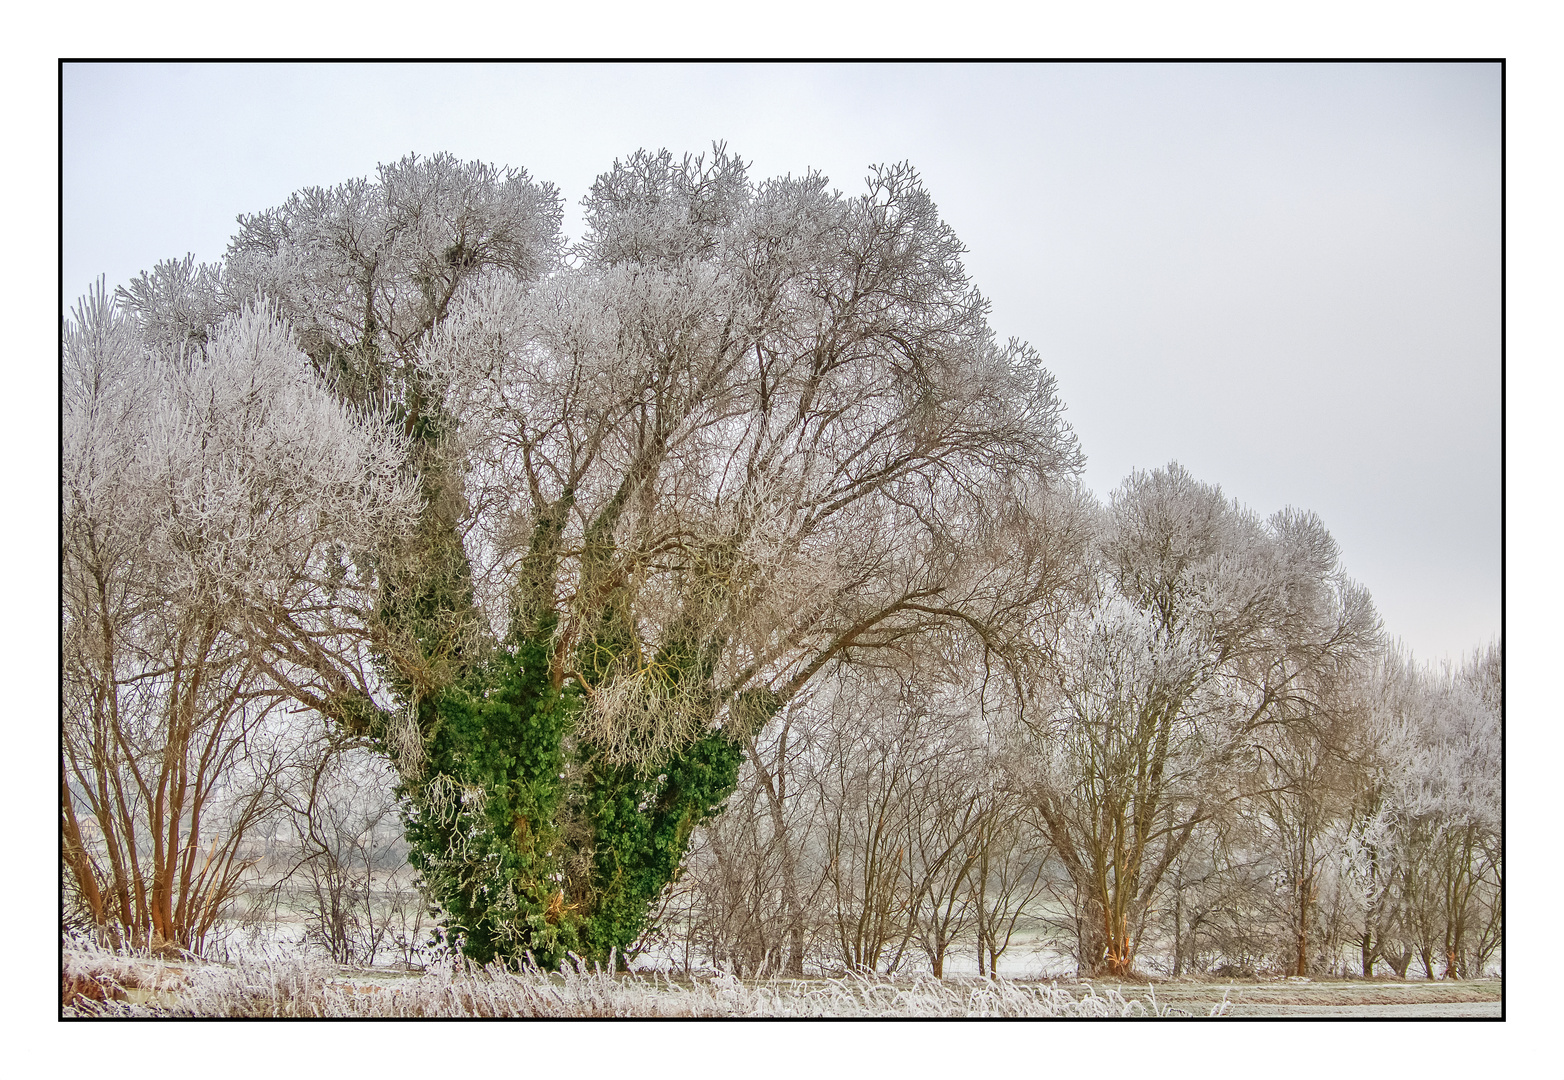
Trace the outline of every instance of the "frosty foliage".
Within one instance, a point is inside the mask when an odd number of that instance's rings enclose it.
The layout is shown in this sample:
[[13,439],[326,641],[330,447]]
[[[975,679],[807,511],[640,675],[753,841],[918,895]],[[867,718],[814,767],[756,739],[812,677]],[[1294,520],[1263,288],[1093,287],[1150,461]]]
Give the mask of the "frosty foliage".
[[1345,878],[1361,913],[1365,968],[1378,956],[1401,975],[1415,958],[1426,976],[1472,977],[1482,972],[1502,944],[1503,855],[1502,654],[1494,644],[1467,657],[1459,667],[1422,667],[1398,648],[1387,652],[1376,670],[1368,702],[1373,750],[1367,790],[1346,839]]
[[[574,672],[591,696],[583,731],[619,761],[652,761],[704,725],[745,687],[762,687],[786,700],[832,657],[888,645],[927,626],[956,620],[1002,636],[998,612],[1058,583],[1033,577],[1048,504],[1081,462],[1050,377],[1029,347],[995,342],[984,321],[987,304],[965,279],[960,245],[909,168],[876,169],[863,196],[845,198],[816,173],[753,183],[739,160],[720,150],[710,159],[638,153],[601,177],[586,201],[589,231],[569,266],[537,285],[498,277],[487,280],[430,337],[420,356],[459,427],[477,587],[498,626],[507,615],[514,572],[540,521],[566,515],[557,548],[568,563],[559,585],[571,617],[560,631],[567,643],[587,630],[600,589],[587,574],[615,584],[632,614],[642,643],[600,673]],[[656,669],[651,653],[675,628],[701,642],[720,643],[716,702],[685,701]],[[596,528],[613,560],[599,571],[591,563]]]
[[1099,524],[1094,574],[1086,602],[1066,615],[1051,643],[1034,725],[1042,736],[1036,806],[1074,887],[1083,962],[1118,975],[1129,971],[1166,876],[1199,826],[1269,782],[1245,783],[1252,764],[1276,761],[1276,746],[1332,711],[1329,688],[1369,657],[1378,645],[1379,623],[1366,593],[1339,570],[1337,546],[1315,516],[1286,510],[1264,523],[1176,465],[1133,474],[1114,492]]
[[[320,649],[341,646],[342,602],[367,586],[365,554],[409,523],[416,499],[401,471],[406,449],[384,424],[340,403],[311,370],[287,328],[266,305],[247,307],[191,334],[137,321],[100,287],[80,302],[63,329],[62,526],[64,824],[67,861],[92,923],[111,938],[197,948],[248,863],[242,837],[270,812],[272,780],[305,740],[274,713],[290,694],[275,676],[291,667],[276,627],[311,628]],[[87,836],[77,818],[78,805],[91,814]]]
[[309,587],[302,579],[310,560],[362,551],[407,522],[414,506],[410,487],[400,473],[406,450],[383,424],[339,402],[309,369],[290,329],[267,306],[252,306],[202,327],[198,349],[152,322],[138,327],[101,288],[80,302],[64,333],[64,493],[68,531],[135,534],[145,546],[159,587],[187,600],[210,598],[223,605],[278,603],[278,586]]
[[1501,735],[1498,713],[1485,701],[1480,689],[1448,671],[1425,679],[1418,695],[1420,707],[1415,719],[1402,717],[1393,723],[1385,749],[1392,764],[1388,797],[1397,814],[1409,819],[1438,818],[1446,828],[1475,827],[1495,832],[1501,824]]
[[183,259],[161,261],[150,271],[145,271],[116,293],[119,301],[140,325],[141,337],[149,349],[160,354],[173,355],[187,349],[199,350],[205,346],[210,332],[230,309],[230,299],[225,295],[222,268],[211,264],[197,264],[190,254]]
[[[241,300],[260,294],[273,298],[301,336],[301,345],[312,357],[369,343],[400,358],[441,318],[460,291],[475,280],[499,273],[530,281],[551,265],[561,212],[559,196],[551,185],[534,183],[524,170],[503,169],[438,153],[429,159],[410,155],[393,164],[380,166],[374,181],[362,177],[331,188],[305,188],[274,210],[240,217],[240,229],[227,252],[224,289],[229,297]],[[365,388],[385,393],[384,374],[366,353],[343,365],[342,374],[362,380]]]

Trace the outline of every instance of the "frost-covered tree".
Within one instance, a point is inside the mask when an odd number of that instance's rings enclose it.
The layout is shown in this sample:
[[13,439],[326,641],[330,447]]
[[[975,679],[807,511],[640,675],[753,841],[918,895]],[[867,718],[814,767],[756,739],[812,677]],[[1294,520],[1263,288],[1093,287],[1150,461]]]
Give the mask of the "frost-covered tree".
[[[70,881],[98,932],[118,944],[198,950],[248,865],[244,836],[272,810],[276,779],[297,748],[296,733],[276,715],[290,695],[270,674],[289,663],[273,649],[273,629],[281,624],[311,625],[319,649],[351,653],[353,633],[320,624],[320,612],[373,590],[364,559],[411,522],[416,496],[401,474],[407,448],[380,418],[341,404],[300,354],[291,331],[268,306],[248,306],[189,335],[126,312],[100,287],[78,304],[63,332],[62,535],[62,848]],[[173,264],[171,277],[192,277],[187,263]]]
[[815,174],[754,184],[740,161],[719,149],[709,160],[640,152],[601,176],[586,200],[588,235],[560,261],[557,198],[524,177],[438,159],[404,161],[368,181],[301,193],[276,210],[241,220],[218,294],[267,296],[298,325],[305,350],[348,401],[370,401],[393,413],[410,439],[426,507],[413,541],[381,550],[377,645],[392,698],[336,674],[334,658],[322,655],[298,696],[391,751],[401,771],[413,856],[452,936],[474,957],[603,957],[635,940],[698,822],[716,812],[733,786],[747,740],[824,669],[955,624],[1001,653],[1016,642],[1031,606],[1057,589],[1062,571],[1047,523],[1080,458],[1049,375],[1026,346],[996,343],[960,263],[962,248],[910,168],[876,169],[865,195],[846,198]]
[[1501,718],[1496,703],[1497,679],[1483,677],[1497,670],[1497,649],[1487,670],[1480,657],[1462,670],[1420,671],[1412,708],[1388,732],[1386,752],[1392,767],[1382,811],[1389,826],[1396,863],[1396,882],[1403,913],[1403,932],[1429,979],[1435,977],[1438,963],[1445,978],[1474,977],[1497,946],[1502,886],[1501,818],[1502,806]]
[[1288,511],[1271,521],[1284,558],[1309,570],[1285,587],[1292,624],[1279,626],[1267,661],[1291,681],[1288,690],[1269,707],[1266,725],[1252,743],[1251,768],[1245,783],[1260,842],[1275,866],[1272,904],[1284,923],[1292,974],[1309,975],[1332,937],[1334,904],[1325,904],[1325,894],[1335,897],[1334,883],[1346,820],[1365,780],[1363,767],[1367,752],[1363,703],[1356,694],[1378,645],[1378,623],[1364,591],[1346,579],[1339,568],[1339,548],[1316,516]]
[[1341,575],[1330,538],[1312,517],[1283,512],[1264,523],[1173,464],[1166,469],[1133,474],[1113,495],[1098,528],[1095,592],[1088,603],[1070,613],[1052,638],[1041,702],[1047,710],[1033,720],[1043,737],[1044,776],[1037,785],[1037,807],[1074,887],[1080,915],[1082,963],[1086,969],[1124,975],[1132,970],[1150,909],[1168,871],[1200,824],[1241,796],[1243,767],[1276,733],[1294,730],[1302,716],[1322,708],[1318,680],[1366,655],[1377,643],[1378,623],[1366,594]]
[[1456,667],[1430,668],[1394,644],[1379,655],[1357,689],[1363,723],[1352,755],[1357,768],[1349,808],[1334,828],[1335,851],[1328,855],[1344,917],[1351,919],[1363,975],[1373,975],[1377,963],[1387,965],[1403,979],[1415,959],[1426,977],[1470,977],[1480,973],[1502,943],[1501,757],[1502,657],[1496,644],[1473,654]]

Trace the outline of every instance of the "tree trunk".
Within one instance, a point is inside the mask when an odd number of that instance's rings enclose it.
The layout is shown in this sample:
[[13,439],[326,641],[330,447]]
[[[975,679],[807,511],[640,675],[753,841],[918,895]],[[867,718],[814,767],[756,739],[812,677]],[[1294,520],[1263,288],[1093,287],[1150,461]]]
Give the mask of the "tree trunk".
[[1127,912],[1104,908],[1104,940],[1105,944],[1103,970],[1107,974],[1114,977],[1125,978],[1131,975],[1134,965],[1134,945],[1129,932]]
[[1309,975],[1308,936],[1311,904],[1315,887],[1312,878],[1302,878],[1300,881],[1298,918],[1296,944],[1296,957],[1295,974],[1300,977]]
[[788,935],[789,947],[785,974],[802,978],[804,950],[804,915],[798,890],[796,864],[784,813],[786,755],[789,725],[784,723],[780,736],[775,778],[764,766],[752,737],[746,744],[752,763],[762,781],[773,823],[773,841],[781,846],[784,906],[788,917]]

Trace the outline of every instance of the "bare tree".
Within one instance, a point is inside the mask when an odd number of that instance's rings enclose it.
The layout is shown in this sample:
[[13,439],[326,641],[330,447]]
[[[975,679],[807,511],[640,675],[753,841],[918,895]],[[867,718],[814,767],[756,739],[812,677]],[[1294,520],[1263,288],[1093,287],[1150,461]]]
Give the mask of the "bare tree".
[[324,948],[336,962],[373,965],[381,952],[391,945],[407,956],[409,932],[416,937],[418,917],[423,901],[406,886],[406,855],[389,766],[380,755],[372,755],[362,741],[339,730],[325,730],[319,736],[321,744],[302,759],[279,793],[299,838],[293,861],[280,884],[303,884],[310,939]]
[[817,732],[809,714],[812,695],[803,695],[784,708],[776,726],[749,739],[749,760],[724,812],[697,833],[684,867],[684,878],[694,895],[683,932],[686,951],[697,945],[714,966],[725,966],[738,975],[770,972],[801,976],[823,930],[817,905],[824,883],[816,850],[820,808],[808,784],[810,751]]
[[1101,525],[1099,582],[1093,602],[1065,619],[1052,640],[1044,700],[1053,711],[1037,722],[1047,766],[1035,800],[1052,843],[1088,909],[1085,965],[1092,970],[1129,974],[1157,889],[1199,823],[1239,796],[1234,768],[1273,725],[1283,725],[1282,704],[1311,699],[1310,673],[1348,662],[1374,646],[1379,627],[1366,593],[1339,574],[1334,545],[1315,518],[1283,513],[1265,525],[1174,465],[1151,473],[1135,473],[1115,492]]
[[[809,838],[809,821],[798,819],[816,805],[802,796],[800,757],[808,748],[807,727],[795,731],[795,721],[803,715],[808,697],[796,697],[781,709],[774,732],[753,734],[746,743],[750,769],[748,788],[763,802],[769,825],[768,849],[774,851],[787,927],[785,973],[796,976],[803,975],[808,936],[807,911],[819,888],[807,891],[803,878],[804,845]],[[752,808],[751,814],[759,814],[759,805]]]
[[1354,794],[1361,789],[1364,777],[1351,758],[1355,749],[1357,717],[1343,704],[1312,702],[1291,702],[1276,709],[1278,722],[1263,742],[1256,742],[1256,765],[1251,798],[1264,834],[1263,844],[1279,860],[1281,888],[1276,899],[1292,945],[1291,972],[1300,976],[1314,972],[1313,942],[1319,937],[1321,886],[1341,851]]
[[[932,753],[924,741],[930,719],[918,690],[902,686],[891,708],[870,712],[861,688],[844,686],[831,703],[834,716],[815,779],[823,809],[831,919],[838,959],[848,970],[895,972],[914,927],[913,910],[920,897],[908,884],[907,815],[915,786]],[[894,685],[869,691],[898,693]]]
[[1007,951],[1018,927],[1035,900],[1045,893],[1048,883],[1046,872],[1047,845],[1037,834],[1026,807],[1004,802],[983,820],[974,839],[972,863],[969,877],[975,920],[979,973],[996,977],[999,958]]
[[970,697],[959,687],[893,669],[877,672],[838,673],[810,777],[821,806],[829,917],[839,962],[851,970],[893,972],[903,964],[909,945],[916,940],[940,973],[955,928],[965,920],[971,869],[980,855],[976,843],[982,825],[997,811],[998,795],[988,781],[981,739]]
[[1260,838],[1252,816],[1233,807],[1202,822],[1171,865],[1158,917],[1163,938],[1171,937],[1170,973],[1175,977],[1217,969],[1227,973],[1254,974],[1262,963],[1271,934],[1257,919],[1273,886],[1273,863],[1257,854],[1255,844]]
[[944,978],[946,961],[958,941],[976,927],[981,955],[984,911],[973,899],[981,891],[979,863],[985,853],[986,827],[1004,808],[1003,777],[991,768],[979,740],[970,737],[956,744],[956,754],[940,768],[921,778],[920,789],[909,804],[908,840],[912,866],[916,867],[923,892],[913,907],[913,920],[918,944],[927,956],[934,976]]

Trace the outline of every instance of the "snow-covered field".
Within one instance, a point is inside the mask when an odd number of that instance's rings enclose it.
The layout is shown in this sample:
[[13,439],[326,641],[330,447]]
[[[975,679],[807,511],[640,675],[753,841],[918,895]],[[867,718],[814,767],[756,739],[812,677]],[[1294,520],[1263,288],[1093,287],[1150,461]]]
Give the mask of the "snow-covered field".
[[62,1007],[65,1016],[264,1017],[969,1017],[1136,1017],[1168,1014],[1152,1001],[1107,990],[989,980],[847,978],[745,982],[726,975],[681,981],[641,973],[615,976],[583,967],[550,975],[439,965],[414,976],[350,971],[319,962],[208,964],[167,964],[68,950],[63,979],[70,1002]]
[[1499,1017],[1501,982],[1444,983],[1287,980],[1267,983],[1179,980],[1150,985],[1037,982],[972,977],[887,979],[853,977],[743,981],[724,974],[683,980],[653,973],[611,975],[583,966],[557,973],[515,973],[437,962],[421,973],[346,968],[295,954],[249,953],[233,963],[168,962],[72,947],[64,953],[62,1014],[68,1017],[128,1016],[203,1017],[727,1017],[1113,1017],[1264,1016]]

